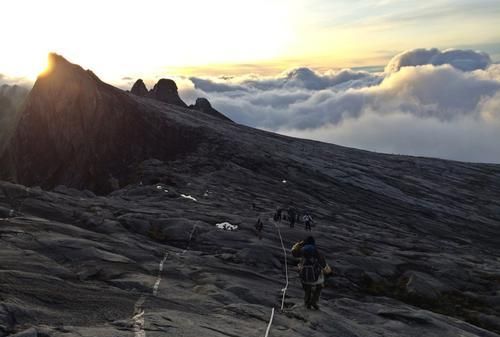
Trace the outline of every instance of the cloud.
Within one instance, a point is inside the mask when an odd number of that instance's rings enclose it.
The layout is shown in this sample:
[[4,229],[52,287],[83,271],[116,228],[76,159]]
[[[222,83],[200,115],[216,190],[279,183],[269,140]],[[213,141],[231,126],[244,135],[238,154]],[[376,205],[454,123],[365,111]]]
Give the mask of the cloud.
[[392,71],[384,73],[374,73],[350,70],[331,71],[319,73],[307,68],[297,68],[273,77],[261,77],[253,75],[228,78],[189,78],[181,88],[181,96],[188,102],[199,96],[208,97],[215,108],[240,123],[285,134],[320,140],[382,152],[429,156],[468,161],[500,162],[500,156],[496,146],[500,140],[500,65],[487,65],[489,58],[487,54],[460,50],[446,51],[418,49],[402,53],[393,59],[388,66]]
[[344,84],[350,87],[375,85],[379,83],[382,78],[366,71],[356,71],[349,69],[345,69],[338,71],[329,71],[323,74],[320,74],[308,68],[300,67],[285,72],[275,77],[258,77],[254,75],[239,77],[234,77],[226,79],[222,82],[209,79],[204,79],[191,76],[190,80],[194,83],[195,87],[206,92],[224,92],[239,91],[246,92],[256,90],[293,89],[320,90],[337,86]]
[[431,119],[424,119],[408,114],[400,113],[384,116],[370,112],[357,119],[346,120],[341,127],[333,125],[325,125],[319,128],[298,130],[294,129],[281,129],[276,131],[291,136],[316,140],[383,153],[398,154],[433,157],[472,162],[500,163],[500,149],[498,145],[500,129],[499,116],[493,121],[468,117],[460,119],[452,123],[444,123]]
[[31,88],[34,84],[33,81],[24,77],[13,77],[5,75],[0,73],[0,85],[16,85],[27,88]]
[[228,84],[220,83],[213,81],[209,79],[205,79],[194,77],[189,78],[194,83],[195,87],[206,92],[226,92],[233,91],[246,90],[244,87],[232,84]]
[[416,49],[403,52],[393,57],[384,70],[389,73],[398,71],[403,67],[409,66],[432,65],[441,65],[448,64],[458,69],[465,71],[471,71],[479,69],[486,69],[491,63],[491,58],[487,53],[470,50],[450,49],[442,52],[435,48],[431,49]]

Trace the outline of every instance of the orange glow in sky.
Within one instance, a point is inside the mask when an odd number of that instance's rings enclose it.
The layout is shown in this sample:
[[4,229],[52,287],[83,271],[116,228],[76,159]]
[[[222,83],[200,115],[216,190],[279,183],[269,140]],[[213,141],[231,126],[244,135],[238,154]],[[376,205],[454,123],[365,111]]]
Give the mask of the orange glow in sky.
[[203,1],[199,0],[170,1],[152,0],[139,1],[123,0],[49,1],[18,0],[0,2],[3,49],[0,55],[0,73],[33,79],[45,66],[47,53],[54,51],[93,70],[106,80],[115,81],[125,76],[148,77],[171,71],[181,74],[196,71],[203,73],[228,72],[232,73],[273,72],[295,66],[334,68],[354,66],[383,65],[391,56],[400,51],[418,47],[456,47],[486,44],[500,44],[500,32],[497,28],[500,15],[500,3],[496,0],[458,0],[451,3],[447,0],[420,3],[406,0],[362,0],[358,1],[338,0],[254,0],[250,1],[224,0]]

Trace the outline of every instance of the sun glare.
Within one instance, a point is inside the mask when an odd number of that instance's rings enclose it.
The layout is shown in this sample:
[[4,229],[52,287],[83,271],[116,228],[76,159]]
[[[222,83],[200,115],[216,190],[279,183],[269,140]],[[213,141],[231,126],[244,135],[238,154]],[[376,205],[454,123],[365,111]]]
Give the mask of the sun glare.
[[53,67],[52,58],[50,54],[48,54],[48,56],[46,58],[46,62],[42,65],[41,70],[39,73],[39,76],[43,76],[49,73]]
[[47,57],[48,51],[31,52],[25,51],[14,51],[5,51],[2,56],[2,66],[3,68],[0,72],[7,72],[9,77],[18,78],[25,78],[29,80],[34,80],[38,75],[46,72],[48,67],[48,62]]
[[[88,0],[75,11],[72,4],[66,1],[49,0],[45,2],[32,1],[29,12],[18,2],[7,2],[0,5],[4,27],[15,27],[15,34],[6,34],[2,43],[11,47],[0,54],[1,73],[34,79],[41,72],[47,71],[46,54],[53,51],[94,71],[107,80],[115,80],[134,72],[141,74],[157,74],[170,67],[197,66],[211,64],[247,64],[278,58],[283,55],[294,38],[293,5],[284,0],[257,0],[246,3],[229,0],[200,1],[188,0],[181,2],[148,1],[139,7],[135,1],[100,1]],[[18,23],[22,16],[23,24]]]

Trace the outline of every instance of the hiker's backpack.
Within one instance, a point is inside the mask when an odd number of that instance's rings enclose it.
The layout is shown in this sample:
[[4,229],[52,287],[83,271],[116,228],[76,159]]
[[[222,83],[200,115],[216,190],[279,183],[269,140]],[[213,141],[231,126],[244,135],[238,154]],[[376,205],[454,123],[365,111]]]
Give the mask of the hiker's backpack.
[[311,245],[306,245],[302,248],[303,250],[303,259],[304,257],[303,263],[301,267],[300,274],[301,280],[306,283],[312,283],[317,282],[321,274],[322,270],[321,265],[319,261],[319,257],[315,246]]

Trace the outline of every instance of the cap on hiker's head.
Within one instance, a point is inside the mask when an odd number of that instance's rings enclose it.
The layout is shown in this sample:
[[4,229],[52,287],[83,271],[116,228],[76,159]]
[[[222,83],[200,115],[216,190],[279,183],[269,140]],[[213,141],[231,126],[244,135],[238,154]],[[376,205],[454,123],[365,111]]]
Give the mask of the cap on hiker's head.
[[313,245],[315,244],[315,240],[312,236],[308,236],[310,237],[307,237],[305,241],[304,240],[305,244],[309,244]]

